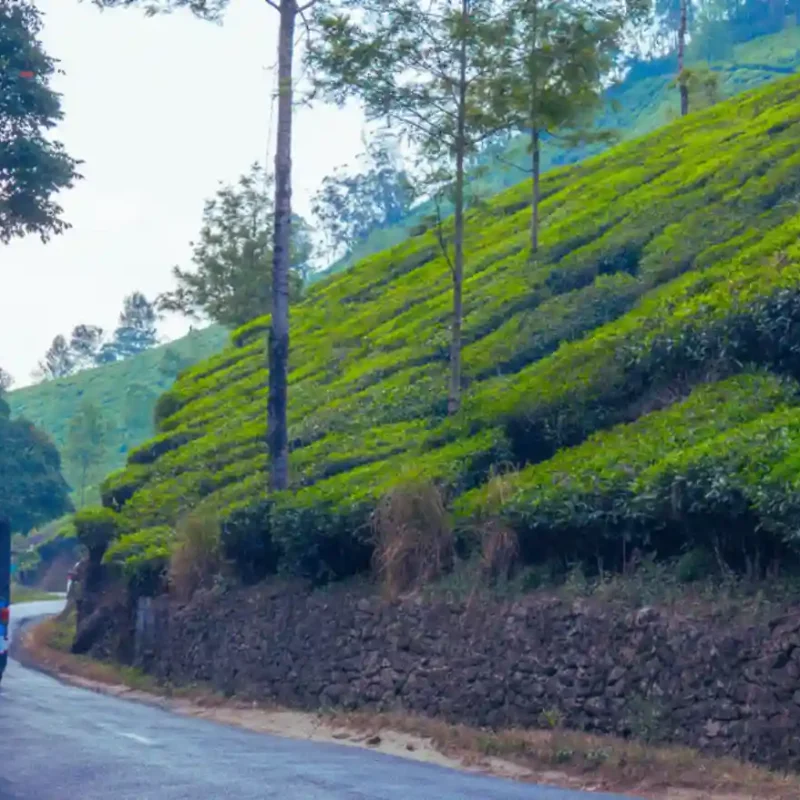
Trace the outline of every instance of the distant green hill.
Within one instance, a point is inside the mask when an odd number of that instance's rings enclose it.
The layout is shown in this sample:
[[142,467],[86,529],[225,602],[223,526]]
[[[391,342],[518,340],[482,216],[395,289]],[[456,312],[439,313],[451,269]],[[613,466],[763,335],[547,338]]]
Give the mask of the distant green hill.
[[417,503],[419,485],[437,484],[450,507],[465,554],[491,556],[494,533],[511,530],[519,537],[519,557],[527,567],[582,565],[589,570],[620,570],[633,547],[670,559],[695,548],[741,573],[762,574],[769,565],[797,562],[800,492],[800,77],[790,77],[701,111],[576,165],[551,171],[543,178],[541,253],[531,264],[528,247],[530,181],[504,192],[467,216],[463,341],[464,403],[458,415],[446,416],[452,288],[450,274],[433,232],[426,232],[315,285],[292,313],[289,422],[291,489],[267,493],[265,317],[233,334],[233,345],[184,374],[157,404],[158,435],[129,454],[129,464],[103,484],[103,503],[116,511],[116,539],[105,556],[152,589],[170,553],[176,521],[189,509],[224,519],[223,547],[249,579],[275,570],[323,581],[368,571],[374,554],[373,513],[386,495],[399,488],[412,523],[395,519],[395,534],[410,548],[444,527],[434,503]]
[[[675,59],[669,57],[653,62],[637,65],[623,82],[609,93],[605,111],[596,118],[597,126],[617,130],[622,142],[654,131],[678,116],[678,92],[671,86],[677,70]],[[710,66],[720,77],[720,96],[724,99],[800,70],[800,27],[793,26],[775,34],[764,36],[733,46],[729,60],[710,63],[694,61],[689,67]],[[471,181],[471,190],[478,196],[487,197],[516,184],[526,176],[519,168],[529,168],[528,137],[519,136],[512,139],[498,157],[489,157],[482,165],[482,176]],[[417,208],[401,223],[393,227],[377,230],[345,257],[314,277],[319,279],[347,268],[361,259],[403,241],[433,210],[432,204],[423,204]],[[551,142],[544,143],[542,151],[542,170],[577,162],[607,149],[608,145],[602,144],[566,149]],[[612,100],[618,107],[613,109]]]
[[[105,457],[94,473],[94,481],[125,463],[128,451],[153,434],[153,409],[158,396],[171,386],[176,376],[174,372],[175,365],[181,363],[186,367],[210,356],[222,349],[228,339],[228,331],[216,325],[192,333],[171,343],[157,347],[124,361],[81,372],[69,377],[45,382],[11,392],[6,397],[13,416],[23,416],[49,434],[62,452],[65,444],[70,420],[82,402],[88,400],[101,409],[109,427]],[[74,468],[64,459],[63,473],[73,489],[73,500],[79,477]],[[96,490],[88,494],[88,500],[97,498]],[[127,395],[129,387],[135,387],[135,394]],[[168,351],[176,357],[164,359]]]

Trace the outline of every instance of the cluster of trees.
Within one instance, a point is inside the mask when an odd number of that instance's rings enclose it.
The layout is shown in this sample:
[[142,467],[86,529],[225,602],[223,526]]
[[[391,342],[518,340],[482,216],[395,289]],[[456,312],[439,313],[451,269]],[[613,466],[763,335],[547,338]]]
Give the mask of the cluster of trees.
[[623,66],[625,41],[632,27],[645,21],[647,6],[612,0],[466,0],[422,3],[417,0],[394,0],[388,3],[324,0],[316,7],[316,34],[305,54],[318,93],[339,104],[354,96],[361,101],[370,120],[387,119],[399,135],[412,142],[427,167],[427,191],[434,196],[448,195],[455,211],[452,228],[438,224],[437,233],[452,274],[453,290],[448,408],[451,414],[459,409],[461,392],[461,335],[465,213],[465,178],[469,158],[487,140],[505,130],[529,136],[532,174],[530,254],[535,259],[539,248],[540,154],[542,136],[563,136],[576,141],[591,135],[589,124],[614,73]]
[[407,216],[417,198],[419,189],[414,178],[404,165],[396,142],[383,133],[365,142],[364,151],[358,159],[360,168],[354,169],[344,166],[325,177],[312,202],[312,209],[318,228],[324,233],[329,259],[334,260],[350,252],[356,244],[366,239],[373,231],[395,225]]
[[124,360],[153,347],[158,341],[156,324],[158,316],[155,303],[150,301],[140,292],[135,292],[125,297],[116,329],[108,336],[99,326],[82,324],[75,327],[68,339],[60,334],[55,337],[34,374],[38,379],[49,380],[64,377],[92,367]]
[[9,520],[13,531],[26,531],[72,510],[68,486],[61,473],[61,462],[58,450],[48,437],[23,418],[11,419],[9,407],[3,398],[4,390],[0,390],[0,492],[0,516]]
[[[61,98],[49,85],[57,69],[56,62],[44,50],[38,38],[43,24],[35,6],[23,0],[0,0],[0,245],[32,233],[45,241],[69,228],[54,197],[60,190],[71,187],[80,177],[76,169],[79,165],[49,133],[62,118]],[[13,384],[13,377],[0,368],[0,515],[9,521],[13,530],[25,531],[72,509],[68,487],[61,474],[59,452],[48,437],[24,419],[11,419],[9,407],[2,397]]]

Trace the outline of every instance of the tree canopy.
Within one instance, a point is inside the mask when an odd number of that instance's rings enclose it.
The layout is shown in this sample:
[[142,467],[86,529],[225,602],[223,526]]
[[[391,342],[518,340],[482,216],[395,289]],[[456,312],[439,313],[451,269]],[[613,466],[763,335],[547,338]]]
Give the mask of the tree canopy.
[[11,419],[6,402],[0,397],[0,512],[11,521],[12,530],[26,532],[33,527],[47,522],[72,510],[68,486],[61,473],[61,462],[58,450],[49,438],[25,419]]
[[156,345],[158,341],[156,323],[158,316],[155,303],[148,300],[142,293],[137,291],[125,296],[117,327],[109,339],[101,327],[88,324],[80,324],[74,327],[69,339],[60,334],[54,338],[43,359],[39,363],[33,374],[36,379],[50,380],[65,377],[91,367],[120,361],[149,349]]
[[400,161],[396,145],[384,136],[379,135],[369,142],[360,160],[364,163],[360,170],[341,168],[326,176],[313,199],[312,210],[328,241],[328,247],[335,258],[351,250],[354,245],[363,240],[374,230],[396,224],[407,214],[416,198],[416,190],[410,176]]
[[[221,324],[235,327],[270,312],[272,283],[270,269],[274,223],[273,180],[260,165],[255,164],[233,185],[223,185],[205,205],[199,239],[193,246],[194,270],[172,269],[178,288],[159,296],[157,302],[160,310],[177,312],[196,318],[204,316]],[[297,297],[308,274],[312,250],[310,225],[294,214],[292,228],[290,286],[293,297]]]
[[76,362],[72,352],[64,336],[59,333],[53,340],[43,359],[39,363],[34,375],[45,380],[50,380],[68,376],[75,370]]
[[14,379],[10,373],[9,373],[0,366],[0,397],[12,387],[14,383]]
[[108,425],[100,409],[90,401],[85,400],[69,423],[66,447],[64,452],[66,460],[80,476],[79,493],[81,508],[85,503],[86,489],[97,466],[101,464],[104,453]]
[[34,6],[23,0],[0,0],[0,242],[7,243],[13,238],[36,233],[45,242],[54,234],[61,234],[69,225],[62,217],[62,207],[52,199],[61,189],[70,188],[79,176],[76,170],[79,163],[67,154],[62,144],[45,136],[63,117],[60,96],[50,88],[50,79],[56,71],[56,62],[44,50],[38,38],[42,25],[39,13]]
[[156,326],[157,316],[155,303],[148,300],[142,293],[137,291],[132,293],[124,298],[122,311],[119,317],[118,326],[114,332],[113,345],[117,354],[117,359],[123,359],[137,354],[154,346],[157,342],[157,330]]

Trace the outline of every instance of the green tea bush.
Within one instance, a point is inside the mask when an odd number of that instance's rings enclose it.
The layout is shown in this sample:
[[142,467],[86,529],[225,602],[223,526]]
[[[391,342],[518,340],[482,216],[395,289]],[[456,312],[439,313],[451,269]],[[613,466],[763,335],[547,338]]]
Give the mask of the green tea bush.
[[100,561],[107,547],[114,539],[118,531],[118,519],[116,514],[108,508],[97,507],[93,508],[82,509],[73,516],[72,523],[75,529],[78,540],[88,551],[91,559],[96,562]]
[[[562,450],[547,461],[503,477],[503,492],[490,484],[459,497],[455,508],[463,525],[475,519],[500,517],[518,533],[523,560],[538,563],[566,553],[577,562],[593,565],[600,556],[607,568],[623,568],[625,552],[637,547],[657,550],[662,557],[674,556],[685,547],[720,548],[722,538],[743,535],[737,528],[748,528],[749,536],[766,542],[765,534],[756,534],[754,522],[770,522],[766,514],[758,521],[751,517],[759,511],[755,495],[748,496],[742,482],[748,449],[744,442],[754,443],[755,433],[774,429],[776,420],[800,418],[794,407],[799,402],[797,383],[765,374],[743,375],[696,389],[687,399],[634,421],[594,435],[578,446]],[[778,444],[758,444],[756,452],[773,450],[766,464],[774,464]]]
[[156,526],[120,536],[110,546],[103,557],[104,563],[119,569],[140,596],[150,596],[158,593],[166,587],[165,578],[175,537],[174,529],[169,526]]
[[130,463],[128,467],[116,471],[107,476],[101,485],[101,500],[104,507],[119,511],[131,498],[138,489],[145,485],[153,471],[150,465]]

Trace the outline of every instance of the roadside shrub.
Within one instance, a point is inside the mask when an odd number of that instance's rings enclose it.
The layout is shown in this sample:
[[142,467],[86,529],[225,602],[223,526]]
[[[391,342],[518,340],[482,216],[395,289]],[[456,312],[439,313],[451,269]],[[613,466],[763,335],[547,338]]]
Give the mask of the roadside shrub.
[[706,548],[696,547],[684,553],[678,560],[676,564],[676,573],[678,580],[682,583],[692,583],[709,578],[717,571],[713,556]]
[[[270,530],[270,517],[271,503],[266,500],[231,508],[221,525],[221,547],[224,558],[233,563],[240,579],[246,584],[256,583],[277,570],[279,553],[272,540]],[[262,482],[262,487],[266,485],[267,475],[262,473],[258,475]]]
[[219,571],[221,566],[220,547],[220,528],[218,520],[213,517],[190,514],[179,522],[175,532],[175,540],[169,564],[168,579],[170,591],[181,601],[187,602],[198,589],[210,587],[213,578]]
[[393,600],[403,593],[430,583],[452,568],[454,556],[454,539],[449,517],[439,489],[429,482],[407,482],[393,488],[379,502],[373,513],[371,523],[375,541],[373,566],[385,596]]

